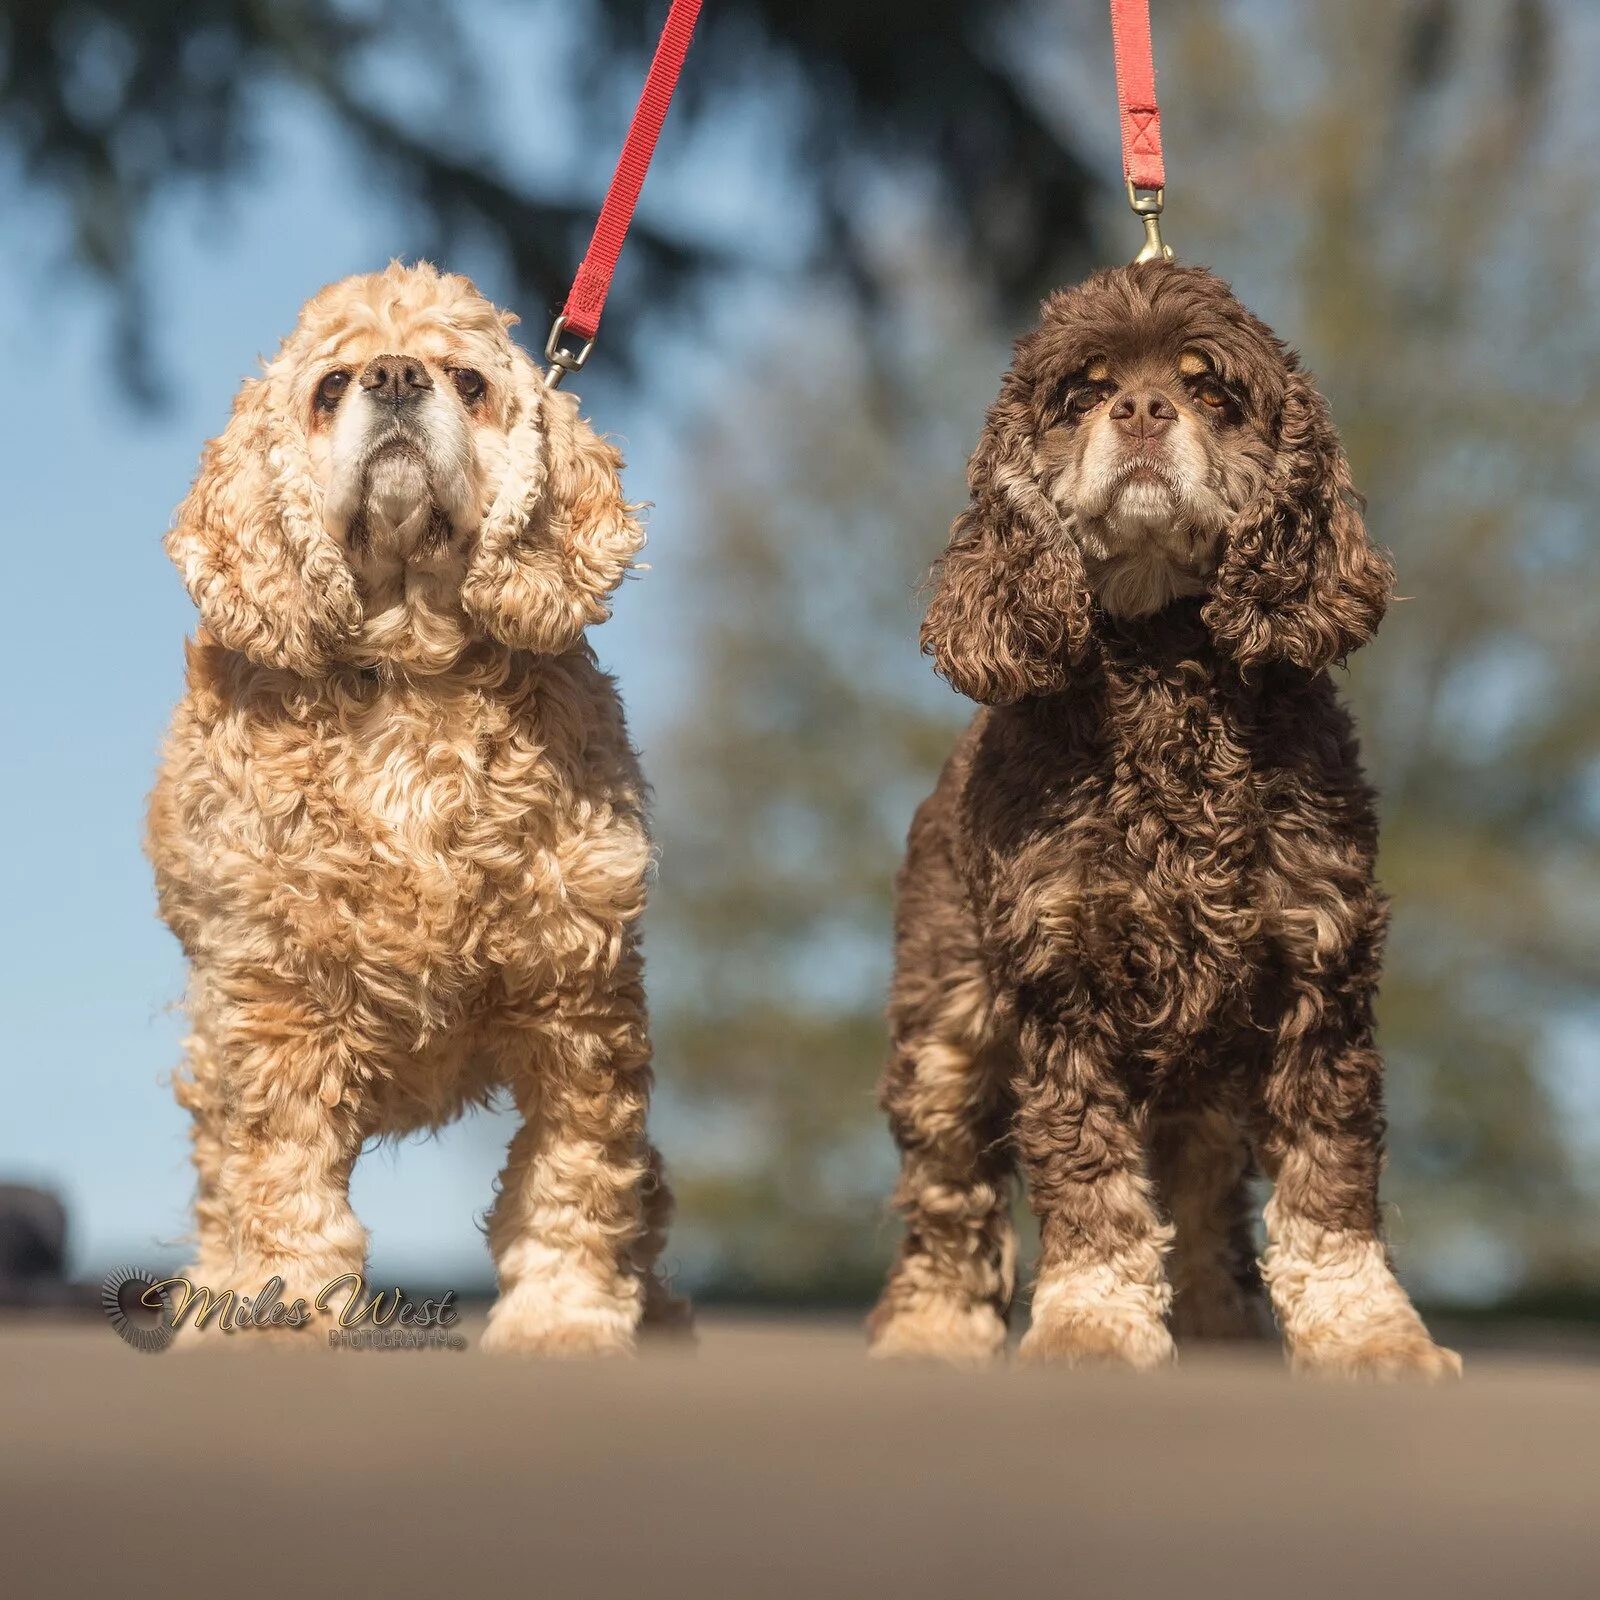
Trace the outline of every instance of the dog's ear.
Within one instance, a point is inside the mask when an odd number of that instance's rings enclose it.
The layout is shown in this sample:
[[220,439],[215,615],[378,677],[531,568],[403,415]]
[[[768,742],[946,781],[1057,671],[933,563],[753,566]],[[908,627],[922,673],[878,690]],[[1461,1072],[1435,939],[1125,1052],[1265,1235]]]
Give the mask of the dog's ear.
[[948,545],[931,574],[933,593],[921,631],[921,646],[956,691],[980,703],[1002,705],[1063,690],[1070,666],[1082,656],[1090,633],[1091,599],[1075,537],[1038,486],[1025,383],[1012,371],[989,412],[983,436],[968,465],[970,504],[954,523]]
[[333,539],[325,531],[306,444],[283,405],[270,399],[269,379],[250,379],[242,385],[226,430],[206,445],[195,484],[177,512],[165,544],[210,634],[224,647],[241,652],[260,664],[312,675],[326,668],[361,624],[361,607],[352,573]]
[[506,468],[494,502],[485,519],[462,588],[463,607],[487,633],[510,647],[554,655],[571,647],[588,627],[609,617],[608,600],[643,543],[642,528],[622,494],[619,451],[597,435],[578,414],[576,398],[547,388],[534,364],[520,350],[514,353],[514,386]]
[[1327,404],[1303,372],[1291,373],[1282,414],[1277,458],[1269,485],[1228,529],[1204,618],[1215,641],[1243,667],[1283,661],[1315,673],[1371,639],[1387,608],[1395,576],[1389,558],[1369,542],[1357,494]]

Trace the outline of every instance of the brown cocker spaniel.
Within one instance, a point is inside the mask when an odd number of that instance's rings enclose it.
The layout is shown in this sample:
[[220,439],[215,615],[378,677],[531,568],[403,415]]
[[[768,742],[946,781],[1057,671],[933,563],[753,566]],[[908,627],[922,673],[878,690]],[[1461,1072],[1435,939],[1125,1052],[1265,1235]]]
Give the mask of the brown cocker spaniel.
[[[953,687],[982,705],[913,823],[899,886],[892,1056],[881,1094],[904,1159],[897,1199],[906,1237],[871,1326],[875,1352],[983,1361],[1003,1349],[1014,1278],[1010,1175],[1020,1162],[1043,1242],[1024,1357],[1153,1367],[1172,1359],[1172,1335],[1242,1337],[1261,1328],[1263,1277],[1296,1368],[1382,1376],[1454,1374],[1459,1360],[1433,1343],[1391,1270],[1380,1231],[1381,1061],[1373,1046],[1373,1003],[1388,912],[1373,877],[1377,824],[1351,726],[1326,669],[1372,637],[1392,590],[1390,562],[1371,546],[1329,411],[1295,356],[1208,271],[1156,263],[1105,272],[1047,301],[1040,325],[1020,341],[969,468],[971,500],[937,566],[922,642]],[[1257,1275],[1250,1184],[1257,1162],[1274,1184]]]
[[437,1127],[502,1091],[522,1115],[487,1227],[501,1287],[484,1340],[486,1348],[556,1354],[627,1350],[642,1319],[677,1320],[682,1312],[655,1271],[671,1202],[645,1124],[652,1075],[638,935],[650,860],[644,789],[615,688],[585,643],[643,537],[618,480],[620,460],[507,336],[511,322],[463,278],[399,264],[322,290],[259,378],[247,380],[166,541],[201,614],[148,822],[161,910],[189,956],[191,1035],[177,1096],[193,1117],[199,1285],[255,1296],[276,1276],[286,1306],[365,1266],[366,1236],[348,1201],[350,1170],[367,1140]]

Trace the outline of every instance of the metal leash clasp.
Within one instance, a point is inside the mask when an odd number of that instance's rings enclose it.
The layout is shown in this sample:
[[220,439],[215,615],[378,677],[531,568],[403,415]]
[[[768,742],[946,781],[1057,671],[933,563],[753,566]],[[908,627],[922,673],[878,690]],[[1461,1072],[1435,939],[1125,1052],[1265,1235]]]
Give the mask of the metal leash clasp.
[[1134,259],[1134,263],[1156,260],[1169,261],[1174,259],[1174,250],[1162,240],[1160,220],[1164,207],[1164,188],[1140,190],[1130,178],[1125,186],[1131,209],[1144,223],[1145,237],[1143,245]]
[[547,365],[544,382],[548,389],[558,389],[568,373],[580,371],[593,351],[595,340],[591,337],[576,350],[562,344],[567,325],[565,313],[557,315],[552,323],[544,349]]

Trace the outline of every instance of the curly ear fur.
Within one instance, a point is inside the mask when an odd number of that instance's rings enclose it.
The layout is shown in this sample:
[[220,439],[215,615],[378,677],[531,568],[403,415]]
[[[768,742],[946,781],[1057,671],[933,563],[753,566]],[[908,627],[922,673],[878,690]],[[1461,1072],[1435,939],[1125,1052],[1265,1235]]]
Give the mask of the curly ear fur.
[[483,526],[462,589],[462,606],[488,633],[510,647],[555,655],[573,646],[588,626],[605,621],[610,613],[607,601],[643,543],[643,531],[621,493],[621,455],[578,415],[576,398],[546,388],[536,367],[519,350],[514,357],[517,416],[511,425],[506,473]]
[[322,671],[361,625],[361,606],[352,574],[333,540],[325,533],[305,444],[286,426],[263,378],[243,384],[224,432],[206,444],[197,477],[165,540],[165,549],[178,568],[206,629],[219,643],[265,665],[309,675]]
[[1214,640],[1244,668],[1282,661],[1315,673],[1370,640],[1385,613],[1395,576],[1387,555],[1369,544],[1357,494],[1326,403],[1303,372],[1290,373],[1273,479],[1258,500],[1237,517],[1226,534],[1218,570],[1203,615]]
[[1081,557],[1072,534],[1037,485],[1032,457],[1032,437],[1023,386],[1012,372],[987,417],[985,432],[968,465],[971,505],[953,524],[950,542],[930,575],[934,591],[921,630],[921,646],[956,691],[980,703],[1000,705],[1060,691],[1066,684],[1069,666],[1081,657],[1089,638],[1091,601]]

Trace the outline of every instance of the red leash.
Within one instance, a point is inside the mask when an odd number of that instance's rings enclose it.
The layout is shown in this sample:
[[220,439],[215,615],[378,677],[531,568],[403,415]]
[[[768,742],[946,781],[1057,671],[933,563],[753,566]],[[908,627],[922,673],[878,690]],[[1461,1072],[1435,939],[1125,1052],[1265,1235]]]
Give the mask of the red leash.
[[1110,0],[1110,7],[1124,169],[1130,206],[1145,224],[1146,240],[1136,260],[1171,259],[1173,251],[1162,242],[1159,221],[1164,205],[1165,175],[1149,13],[1149,0]]
[[[581,369],[591,352],[610,286],[654,150],[691,42],[702,0],[672,0],[659,42],[592,237],[563,308],[552,325],[546,342],[547,386],[558,387],[566,373]],[[562,340],[569,331],[579,342],[578,349],[568,348]]]

